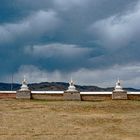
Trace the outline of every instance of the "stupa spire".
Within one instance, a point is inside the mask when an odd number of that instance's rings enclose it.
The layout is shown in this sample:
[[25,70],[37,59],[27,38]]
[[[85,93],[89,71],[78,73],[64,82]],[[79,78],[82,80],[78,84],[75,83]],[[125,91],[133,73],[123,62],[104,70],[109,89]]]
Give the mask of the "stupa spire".
[[72,77],[71,78],[69,85],[74,86],[74,83]]

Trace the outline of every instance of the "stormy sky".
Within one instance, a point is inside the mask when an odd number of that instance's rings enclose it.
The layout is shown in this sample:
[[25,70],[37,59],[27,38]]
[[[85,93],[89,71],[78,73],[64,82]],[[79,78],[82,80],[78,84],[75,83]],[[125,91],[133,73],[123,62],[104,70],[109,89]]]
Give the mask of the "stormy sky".
[[11,82],[12,74],[14,82],[20,82],[25,74],[29,82],[34,82],[59,81],[68,82],[71,76],[77,84],[86,85],[95,85],[103,87],[113,86],[118,78],[121,79],[124,87],[129,87],[140,88],[140,12],[140,0],[37,0],[39,1],[31,0],[0,0],[0,82]]

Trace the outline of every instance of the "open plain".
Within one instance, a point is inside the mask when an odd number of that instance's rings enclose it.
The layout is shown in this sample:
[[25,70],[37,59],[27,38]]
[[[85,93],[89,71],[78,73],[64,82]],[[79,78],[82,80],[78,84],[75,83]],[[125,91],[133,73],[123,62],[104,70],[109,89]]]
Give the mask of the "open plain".
[[80,101],[76,102],[72,101],[52,101],[28,100],[4,99],[0,99],[0,140],[139,140],[140,136],[140,101],[121,100],[115,101],[102,101],[90,102]]

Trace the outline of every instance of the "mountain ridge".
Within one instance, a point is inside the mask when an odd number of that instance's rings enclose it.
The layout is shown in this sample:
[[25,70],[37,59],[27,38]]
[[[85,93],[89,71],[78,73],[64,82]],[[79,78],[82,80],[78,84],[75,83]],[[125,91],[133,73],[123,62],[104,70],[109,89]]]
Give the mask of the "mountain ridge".
[[[68,83],[62,82],[42,82],[40,83],[34,83],[28,84],[28,85],[30,89],[30,90],[43,91],[47,90],[50,91],[63,91],[67,90],[67,89],[69,85]],[[77,89],[77,90],[85,92],[83,91],[88,91],[86,92],[91,91],[113,91],[114,89],[114,87],[110,87],[104,88],[96,86],[92,85],[94,86],[75,85]],[[21,84],[15,83],[12,84],[8,83],[2,83],[1,81],[0,86],[0,91],[12,90],[16,90],[20,89]],[[140,91],[140,89],[131,88],[131,87],[129,88],[124,88],[124,90],[131,91]]]

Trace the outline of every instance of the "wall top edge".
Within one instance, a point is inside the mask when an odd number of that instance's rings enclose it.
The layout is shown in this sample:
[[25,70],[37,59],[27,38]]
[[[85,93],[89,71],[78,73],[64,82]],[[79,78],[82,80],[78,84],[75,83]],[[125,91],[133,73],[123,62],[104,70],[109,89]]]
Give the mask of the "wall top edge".
[[63,94],[65,92],[63,91],[31,91],[32,94]]
[[127,94],[140,94],[140,92],[127,92]]
[[[62,94],[65,92],[63,91],[31,91],[32,94]],[[102,94],[100,95],[105,94],[112,94],[112,92],[80,92],[81,95],[87,95],[92,94],[90,95],[94,94],[92,95],[97,94]],[[0,91],[0,94],[16,94],[16,91]],[[140,92],[127,92],[128,96],[129,94],[140,95]]]
[[112,92],[80,92],[80,94],[112,94]]
[[0,93],[8,93],[6,94],[12,93],[10,94],[15,93],[16,93],[16,91],[0,91]]

